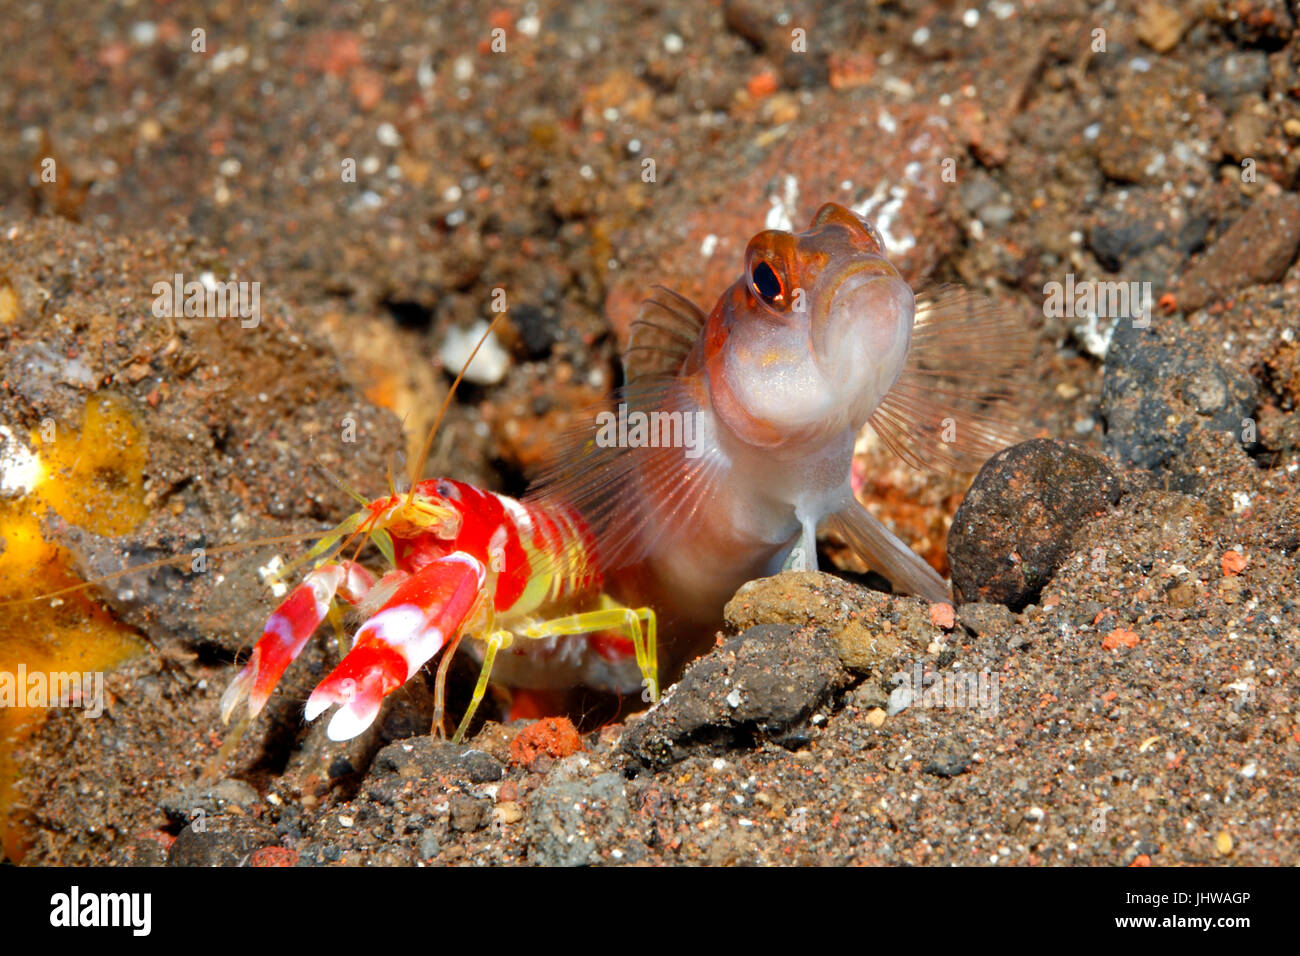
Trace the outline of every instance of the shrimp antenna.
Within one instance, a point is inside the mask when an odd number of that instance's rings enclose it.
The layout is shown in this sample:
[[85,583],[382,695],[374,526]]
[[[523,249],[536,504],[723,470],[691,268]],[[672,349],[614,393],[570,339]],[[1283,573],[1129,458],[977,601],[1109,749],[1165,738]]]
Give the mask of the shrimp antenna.
[[[176,555],[126,567],[85,581],[33,596],[0,601],[0,608],[26,605],[80,591],[136,573],[190,562],[194,559],[190,554]],[[319,538],[323,532],[318,530],[266,537],[203,549],[205,556],[210,557],[233,551],[243,550],[275,544],[290,543]]]
[[347,483],[325,464],[318,455],[314,455],[314,461],[316,465],[326,476],[330,481],[350,496],[355,501],[363,507],[370,502],[354,488]]
[[505,313],[499,311],[490,322],[461,368],[449,389],[436,418],[424,441],[419,454],[413,459],[410,474],[410,485],[414,485],[419,481],[430,454],[435,436],[447,412],[455,394],[469,367],[479,350],[494,330],[498,322]]

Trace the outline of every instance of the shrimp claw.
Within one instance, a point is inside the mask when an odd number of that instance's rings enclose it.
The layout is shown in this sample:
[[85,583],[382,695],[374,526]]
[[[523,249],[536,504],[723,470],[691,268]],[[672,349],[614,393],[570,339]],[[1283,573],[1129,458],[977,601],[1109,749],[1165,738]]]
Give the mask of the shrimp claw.
[[252,719],[262,710],[286,668],[298,655],[329,611],[336,594],[354,604],[363,599],[375,582],[373,574],[354,562],[325,563],[312,571],[272,613],[247,663],[227,688],[219,702],[222,722],[227,724],[238,705],[246,699],[248,703],[247,719]]
[[383,698],[409,679],[453,638],[482,610],[487,568],[470,554],[458,551],[436,560],[403,581],[379,610],[360,627],[351,650],[329,675],[320,682],[307,701],[305,716],[310,722],[334,704],[341,705],[328,724],[327,736],[336,741],[351,739],[369,727],[377,715]]

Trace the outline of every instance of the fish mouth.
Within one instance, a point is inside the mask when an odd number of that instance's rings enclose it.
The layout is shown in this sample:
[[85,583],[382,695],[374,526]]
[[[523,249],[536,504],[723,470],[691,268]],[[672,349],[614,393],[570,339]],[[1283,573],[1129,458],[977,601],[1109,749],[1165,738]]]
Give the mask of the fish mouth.
[[824,294],[816,295],[809,333],[813,355],[851,417],[865,419],[902,374],[909,347],[915,312],[914,293],[892,264],[878,256],[864,256],[829,279]]
[[911,290],[893,265],[881,256],[863,256],[831,276],[824,276],[814,297],[810,326],[811,343],[815,354],[821,359],[833,362],[856,337],[864,337],[882,349],[891,343],[902,323],[910,330],[914,301]]

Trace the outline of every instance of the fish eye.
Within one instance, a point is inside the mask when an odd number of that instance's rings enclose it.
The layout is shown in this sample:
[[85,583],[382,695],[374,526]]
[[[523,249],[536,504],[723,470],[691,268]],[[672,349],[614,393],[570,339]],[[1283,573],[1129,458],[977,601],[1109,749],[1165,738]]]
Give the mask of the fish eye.
[[781,282],[772,268],[765,262],[759,261],[751,271],[751,280],[755,289],[762,298],[770,302],[781,298],[783,292]]

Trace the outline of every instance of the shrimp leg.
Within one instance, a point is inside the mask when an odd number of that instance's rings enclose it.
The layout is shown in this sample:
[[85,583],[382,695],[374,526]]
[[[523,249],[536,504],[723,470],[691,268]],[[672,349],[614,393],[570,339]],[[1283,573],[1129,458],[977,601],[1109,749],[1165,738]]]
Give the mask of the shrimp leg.
[[657,701],[659,696],[657,658],[657,625],[654,611],[647,607],[635,609],[619,606],[609,602],[611,606],[533,624],[524,629],[523,636],[532,639],[581,634],[616,629],[623,631],[632,641],[638,667],[643,675],[643,687],[649,691],[649,702]]
[[[461,743],[473,717],[486,692],[486,690],[495,659],[499,651],[508,647],[513,643],[513,635],[507,631],[495,631],[486,640],[486,651],[477,682],[470,702],[452,738],[452,742],[457,744]],[[438,696],[441,711],[442,694],[440,689]],[[440,717],[435,723],[440,723]]]
[[[649,692],[651,701],[658,701],[656,619],[653,611],[648,608],[634,609],[611,605],[612,606],[532,624],[523,630],[522,635],[531,640],[591,633],[614,629],[623,630],[632,641],[638,666],[644,678],[643,685]],[[484,697],[497,653],[513,644],[513,635],[507,630],[493,632],[486,640],[486,652],[472,697],[452,739],[455,744],[461,742],[479,705]]]

